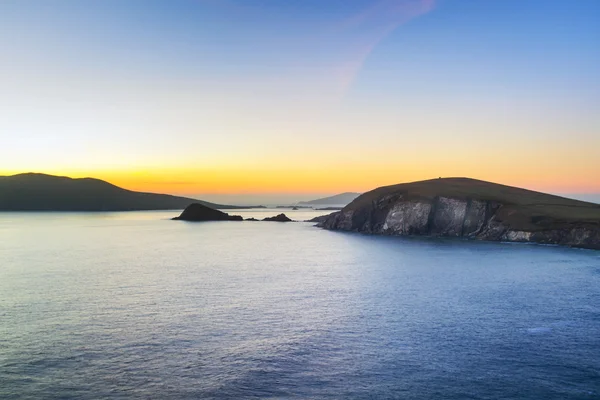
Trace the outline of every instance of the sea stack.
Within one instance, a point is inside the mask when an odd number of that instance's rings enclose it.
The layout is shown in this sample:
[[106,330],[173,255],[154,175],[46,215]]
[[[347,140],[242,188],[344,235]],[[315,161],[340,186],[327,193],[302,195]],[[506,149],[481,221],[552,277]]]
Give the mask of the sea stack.
[[264,218],[263,221],[283,222],[292,222],[292,220],[282,213],[283,214],[276,215],[278,216]]
[[241,221],[244,219],[240,216],[234,215],[230,215],[221,211],[208,207],[198,203],[194,203],[186,207],[179,217],[172,218],[174,220],[178,220],[198,222],[205,221]]

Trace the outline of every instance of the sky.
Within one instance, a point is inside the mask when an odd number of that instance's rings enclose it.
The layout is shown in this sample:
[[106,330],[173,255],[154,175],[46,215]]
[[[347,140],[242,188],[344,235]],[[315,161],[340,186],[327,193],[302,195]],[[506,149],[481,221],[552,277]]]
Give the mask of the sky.
[[364,192],[379,186],[444,176],[464,176],[554,193],[600,194],[600,2],[596,0],[219,0],[0,0],[0,175],[33,172],[104,179],[129,189],[180,194],[227,201],[302,199],[348,191]]

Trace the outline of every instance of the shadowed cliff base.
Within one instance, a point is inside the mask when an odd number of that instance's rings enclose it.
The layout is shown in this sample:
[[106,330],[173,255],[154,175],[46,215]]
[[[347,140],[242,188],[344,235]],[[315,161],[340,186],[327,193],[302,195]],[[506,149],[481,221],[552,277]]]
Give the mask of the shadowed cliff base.
[[466,178],[443,178],[381,187],[360,196],[341,210],[320,220],[318,225],[327,229],[389,235],[418,235],[472,238],[482,240],[543,243],[595,249],[600,249],[600,205],[488,182]]

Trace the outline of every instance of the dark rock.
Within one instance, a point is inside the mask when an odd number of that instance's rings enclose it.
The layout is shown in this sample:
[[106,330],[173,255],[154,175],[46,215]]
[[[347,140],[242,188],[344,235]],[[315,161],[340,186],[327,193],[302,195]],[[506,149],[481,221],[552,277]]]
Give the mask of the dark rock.
[[179,217],[172,218],[175,220],[179,220],[199,222],[200,221],[241,221],[244,219],[240,216],[234,215],[230,215],[226,213],[219,211],[198,203],[193,203],[186,208]]
[[283,214],[276,215],[278,216],[264,218],[263,221],[283,222],[292,222],[292,220],[282,213]]
[[245,219],[245,221],[260,221],[257,219],[252,217],[250,218]]

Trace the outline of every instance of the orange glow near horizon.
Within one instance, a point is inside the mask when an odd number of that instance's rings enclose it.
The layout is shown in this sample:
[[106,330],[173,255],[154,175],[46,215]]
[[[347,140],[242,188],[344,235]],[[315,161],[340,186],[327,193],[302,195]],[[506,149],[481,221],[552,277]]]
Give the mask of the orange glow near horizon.
[[279,169],[254,168],[204,169],[197,168],[181,169],[156,168],[136,171],[118,170],[74,171],[14,171],[0,170],[0,175],[11,175],[24,172],[39,172],[75,178],[91,177],[104,180],[128,190],[192,196],[202,194],[332,194],[344,192],[365,192],[380,186],[442,177],[466,177],[534,190],[553,193],[600,193],[600,182],[591,174],[574,176],[567,173],[556,173],[553,178],[539,175],[536,170],[525,171],[507,170],[498,173],[491,168],[474,168],[470,171],[465,168],[447,168],[442,175],[443,168],[407,168],[378,165],[368,167],[347,165],[327,168]]

